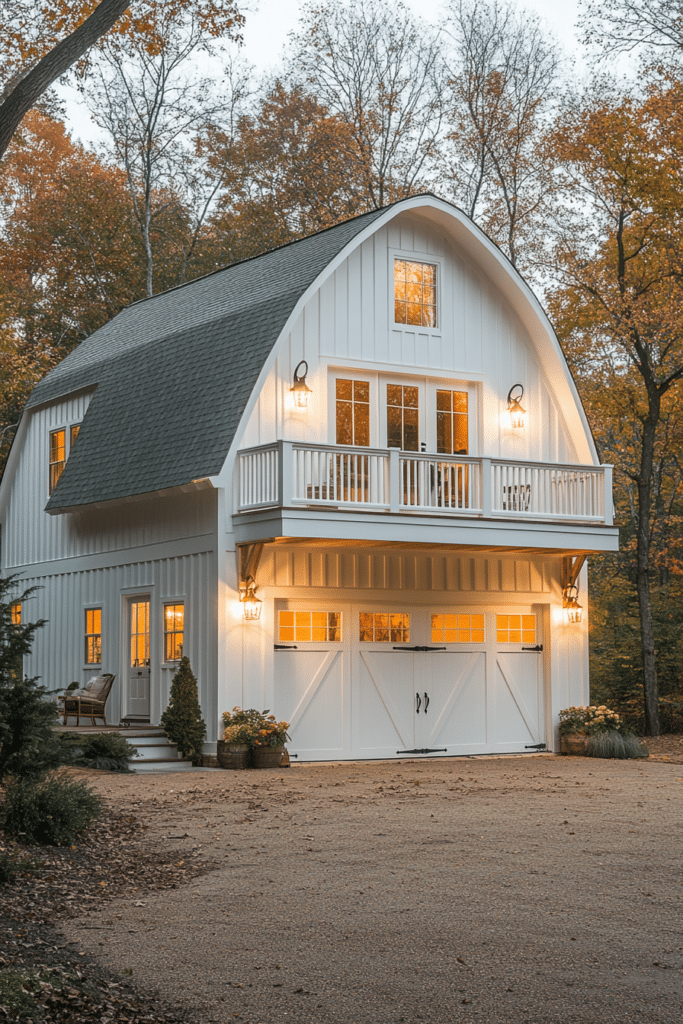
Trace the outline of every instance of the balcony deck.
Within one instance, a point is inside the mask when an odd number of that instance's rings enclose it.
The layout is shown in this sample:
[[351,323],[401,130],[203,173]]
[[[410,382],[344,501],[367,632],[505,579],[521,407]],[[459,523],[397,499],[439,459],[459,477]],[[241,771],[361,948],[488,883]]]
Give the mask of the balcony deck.
[[572,465],[360,448],[281,441],[238,452],[233,524],[239,536],[249,541],[277,536],[319,537],[358,540],[390,539],[417,542],[516,547],[533,547],[584,550],[617,550],[617,531],[613,526],[611,466]]

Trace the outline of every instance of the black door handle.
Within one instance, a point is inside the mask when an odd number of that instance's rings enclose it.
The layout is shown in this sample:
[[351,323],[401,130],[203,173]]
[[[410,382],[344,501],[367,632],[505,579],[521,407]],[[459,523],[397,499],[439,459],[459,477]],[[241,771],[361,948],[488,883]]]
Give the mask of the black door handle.
[[424,704],[425,702],[424,710],[424,714],[426,714],[428,709],[430,699],[428,694],[426,691],[424,694]]
[[419,714],[421,705],[421,698],[419,693],[416,693],[416,713]]

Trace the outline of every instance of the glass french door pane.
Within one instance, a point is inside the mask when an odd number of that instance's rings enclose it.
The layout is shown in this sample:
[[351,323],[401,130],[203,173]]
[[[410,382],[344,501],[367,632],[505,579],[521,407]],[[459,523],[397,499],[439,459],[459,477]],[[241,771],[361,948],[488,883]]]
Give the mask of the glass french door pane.
[[468,396],[467,392],[439,390],[437,394],[437,452],[447,454],[468,454]]
[[417,387],[387,384],[387,447],[400,447],[404,451],[419,451],[419,392]]
[[149,660],[149,601],[131,602],[131,668],[146,664]]

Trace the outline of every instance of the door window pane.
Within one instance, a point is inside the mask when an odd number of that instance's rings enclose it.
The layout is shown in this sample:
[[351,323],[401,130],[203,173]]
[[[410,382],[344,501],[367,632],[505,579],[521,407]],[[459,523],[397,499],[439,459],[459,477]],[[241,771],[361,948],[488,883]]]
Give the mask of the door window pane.
[[361,612],[359,616],[359,640],[363,642],[380,642],[403,643],[410,641],[410,615],[403,613],[381,613]]
[[484,620],[484,614],[431,614],[431,642],[460,643],[483,643],[485,639]]
[[419,428],[418,387],[387,384],[387,447],[397,447],[404,451],[419,451]]
[[131,602],[131,637],[130,654],[132,667],[139,667],[149,663],[149,601]]
[[498,643],[536,644],[536,615],[502,615],[496,614],[496,639]]
[[370,442],[369,405],[369,382],[341,379],[336,379],[336,443],[345,445],[368,446]]
[[437,452],[449,454],[468,454],[468,393],[461,391],[453,391],[437,390]]
[[297,641],[302,642],[337,643],[341,642],[341,613],[328,611],[280,611],[278,622],[278,641],[284,643]]
[[395,322],[408,325],[437,327],[436,300],[436,266],[415,261],[396,259],[394,271],[395,306]]

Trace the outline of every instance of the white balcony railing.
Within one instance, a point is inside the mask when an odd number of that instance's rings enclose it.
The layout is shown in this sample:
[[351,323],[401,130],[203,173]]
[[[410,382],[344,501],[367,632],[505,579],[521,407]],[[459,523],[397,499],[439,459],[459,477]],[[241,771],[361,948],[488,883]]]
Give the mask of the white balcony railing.
[[272,506],[330,506],[369,511],[417,512],[486,518],[530,518],[598,522],[609,525],[613,523],[611,466],[582,466],[404,452],[281,441],[238,453],[238,512]]

